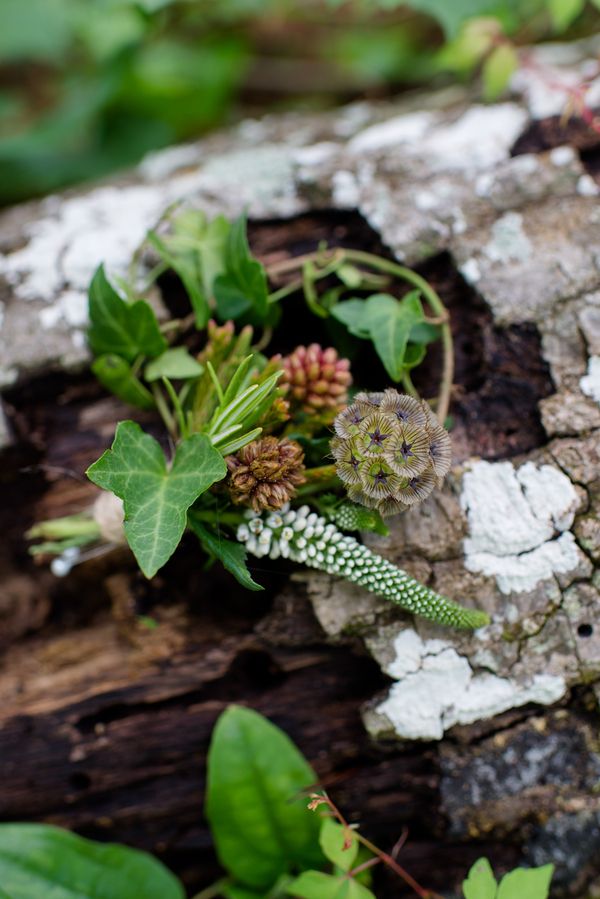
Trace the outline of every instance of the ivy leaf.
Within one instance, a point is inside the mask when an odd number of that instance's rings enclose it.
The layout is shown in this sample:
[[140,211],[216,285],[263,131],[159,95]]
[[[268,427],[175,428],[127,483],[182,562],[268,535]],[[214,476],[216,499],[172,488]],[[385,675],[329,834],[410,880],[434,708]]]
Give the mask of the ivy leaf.
[[311,870],[304,872],[289,885],[287,889],[291,895],[303,899],[377,899],[372,892],[354,879],[343,876],[334,876],[318,871]]
[[511,77],[518,67],[519,62],[517,53],[514,47],[508,43],[502,43],[494,48],[483,64],[482,75],[484,99],[491,101],[500,96],[508,86]]
[[153,396],[134,374],[130,365],[126,360],[114,354],[106,354],[97,358],[91,366],[93,372],[102,385],[126,403],[144,409],[152,409],[156,405]]
[[185,530],[187,511],[194,501],[214,483],[225,477],[227,470],[221,454],[214,448],[206,435],[195,434],[180,443],[169,470],[162,449],[154,438],[144,433],[136,422],[127,421],[118,423],[113,444],[86,472],[90,480],[98,486],[111,491],[123,500],[125,515],[124,529],[127,540],[144,574],[150,578],[165,564],[176,548]]
[[246,232],[246,219],[241,215],[231,226],[225,245],[225,263],[224,272],[216,277],[213,287],[220,319],[235,319],[247,314],[252,323],[262,323],[269,313],[267,280],[264,268],[250,253]]
[[[354,832],[345,828],[339,823],[330,818],[325,818],[322,823],[319,839],[320,845],[326,857],[337,867],[346,872],[353,868],[359,848],[358,840]],[[350,845],[346,845],[347,839]]]
[[240,885],[255,889],[265,895],[281,875],[294,868],[318,867],[325,862],[318,845],[319,818],[306,810],[306,798],[300,793],[316,781],[316,775],[299,751],[281,730],[255,711],[231,705],[220,717],[214,729],[208,757],[207,796],[206,809],[220,861]]
[[350,333],[357,337],[365,339],[369,339],[371,335],[371,331],[366,311],[366,300],[358,299],[350,299],[336,304],[331,313],[331,315],[346,326]]
[[502,879],[498,888],[497,899],[547,899],[554,868],[551,863],[541,867],[528,869],[518,868],[506,874]]
[[165,377],[169,379],[190,379],[198,377],[203,374],[204,368],[188,351],[184,346],[169,349],[153,360],[146,367],[144,373],[145,379],[150,382],[161,379]]
[[210,555],[218,559],[223,565],[236,579],[242,586],[252,591],[260,591],[265,589],[253,580],[246,565],[247,552],[243,545],[225,538],[204,525],[191,511],[188,516],[190,526],[199,539],[205,551]]
[[419,291],[411,291],[399,301],[387,294],[378,294],[369,298],[366,302],[369,325],[374,346],[387,372],[394,381],[399,381],[402,375],[406,350],[410,333],[414,325],[423,320],[424,316]]
[[474,863],[469,872],[467,879],[463,882],[462,887],[465,899],[496,899],[497,885],[492,869],[488,860],[484,858],[481,858]]
[[162,864],[148,854],[119,845],[94,842],[53,826],[34,824],[1,824],[0,832],[0,896],[7,896],[11,899],[37,899],[54,896],[64,899],[137,899],[186,899],[182,885]]
[[159,356],[167,347],[167,343],[161,332],[154,312],[148,303],[142,299],[128,304],[118,294],[106,278],[103,266],[99,266],[94,275],[89,290],[89,308],[90,326],[88,330],[88,341],[95,355],[114,354],[132,363],[139,355],[150,357]]

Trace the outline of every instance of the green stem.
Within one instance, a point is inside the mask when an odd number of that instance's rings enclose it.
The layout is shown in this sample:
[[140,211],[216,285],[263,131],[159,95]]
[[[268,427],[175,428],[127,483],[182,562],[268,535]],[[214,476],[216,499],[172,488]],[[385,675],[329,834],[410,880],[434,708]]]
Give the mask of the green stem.
[[216,882],[193,896],[192,899],[214,899],[223,895],[223,889],[233,884],[233,879],[229,877],[225,877]]
[[175,420],[169,408],[161,389],[157,382],[152,384],[152,392],[158,410],[169,433],[173,439],[177,439],[177,428]]
[[168,393],[174,408],[180,433],[182,438],[188,437],[188,427],[185,415],[179,398],[174,388],[169,379],[163,376],[162,381],[167,392]]
[[412,396],[418,399],[419,395],[413,383],[408,371],[404,371],[402,377],[402,383],[406,392]]
[[336,468],[334,464],[330,464],[322,466],[307,469],[304,473],[307,483],[311,483],[320,482],[326,480],[331,480],[331,478],[336,476]]

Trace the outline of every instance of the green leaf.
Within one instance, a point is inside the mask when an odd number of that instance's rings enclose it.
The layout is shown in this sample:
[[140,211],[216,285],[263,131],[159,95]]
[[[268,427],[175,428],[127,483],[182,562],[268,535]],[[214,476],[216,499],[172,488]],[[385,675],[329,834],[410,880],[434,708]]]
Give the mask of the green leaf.
[[103,266],[99,266],[94,275],[89,290],[89,315],[91,324],[88,330],[88,341],[95,355],[114,354],[132,363],[139,355],[151,357],[160,355],[167,347],[167,343],[161,332],[154,312],[147,302],[140,300],[130,304],[124,301],[107,280]]
[[0,895],[13,899],[113,899],[184,899],[185,894],[180,882],[161,864],[148,854],[119,845],[93,842],[56,827],[33,824],[1,824],[0,829]]
[[[342,870],[348,872],[354,865],[359,847],[359,842],[354,832],[345,828],[339,823],[330,818],[325,818],[322,823],[319,840],[322,849],[326,857],[335,865]],[[347,839],[351,845],[346,846]]]
[[502,94],[509,84],[511,77],[518,67],[519,62],[517,53],[514,47],[508,43],[502,43],[494,48],[483,64],[482,75],[484,99],[489,100],[494,100]]
[[210,301],[216,276],[224,270],[225,262],[225,245],[231,226],[229,222],[221,215],[209,221],[203,213],[195,210],[187,210],[172,219],[172,233],[161,237],[155,232],[149,232],[147,239],[154,247],[162,260],[178,274],[185,288],[196,316],[196,327],[204,328],[210,316]]
[[547,0],[547,6],[551,16],[553,24],[556,30],[560,32],[566,30],[571,24],[584,10],[586,0]]
[[351,299],[339,303],[335,305],[331,312],[332,317],[343,323],[354,336],[365,339],[370,339],[371,332],[366,311],[366,300],[356,299]]
[[151,382],[165,377],[171,379],[191,379],[201,376],[204,370],[203,366],[190,354],[186,348],[181,346],[169,349],[153,360],[145,367],[144,376],[146,380]]
[[322,865],[324,860],[318,845],[319,818],[307,810],[307,800],[301,793],[316,781],[316,775],[299,751],[281,730],[254,711],[232,705],[221,715],[214,730],[208,760],[207,796],[206,810],[221,863],[241,884],[259,890],[268,890],[282,874],[297,866],[303,868]]
[[188,518],[190,527],[198,537],[205,551],[210,555],[218,559],[223,565],[236,579],[242,586],[252,591],[260,591],[265,589],[253,580],[246,566],[247,551],[242,544],[224,538],[219,532],[215,532],[206,526],[190,511]]
[[510,12],[510,2],[499,0],[410,0],[410,5],[413,9],[427,14],[436,19],[443,27],[448,37],[452,37],[456,35],[461,26],[466,20],[491,13]]
[[418,291],[412,291],[399,301],[387,294],[378,294],[371,297],[366,301],[366,314],[374,346],[387,372],[394,381],[400,380],[409,336],[413,326],[424,318],[423,311]]
[[426,354],[426,350],[424,346],[419,344],[413,344],[409,343],[404,354],[403,369],[409,370],[421,364]]
[[258,892],[234,884],[222,887],[222,895],[227,899],[264,899],[264,894],[262,891]]
[[225,271],[216,277],[213,287],[220,319],[235,319],[246,314],[250,321],[259,324],[265,320],[269,312],[267,281],[264,268],[250,253],[246,232],[246,219],[241,215],[231,226],[225,246]]
[[288,886],[288,892],[293,896],[300,897],[300,899],[376,899],[373,893],[354,879],[343,876],[335,876],[312,870],[304,872]]
[[489,861],[485,858],[480,858],[474,863],[469,872],[467,879],[463,882],[462,887],[465,899],[496,899],[497,884],[491,867]]
[[114,354],[106,354],[97,358],[91,366],[93,372],[102,385],[115,394],[118,398],[131,405],[144,409],[154,408],[155,404],[153,396],[133,373],[130,364],[123,358]]
[[125,515],[124,529],[127,540],[144,574],[150,578],[165,564],[176,548],[185,529],[187,511],[194,501],[214,483],[225,477],[227,469],[221,454],[214,448],[206,435],[196,434],[180,442],[169,470],[162,449],[154,438],[143,432],[139,425],[131,421],[118,423],[113,444],[86,472],[90,480],[98,486],[111,491],[123,500]]
[[547,899],[554,868],[551,863],[538,868],[518,868],[508,873],[502,878],[498,890],[497,899]]

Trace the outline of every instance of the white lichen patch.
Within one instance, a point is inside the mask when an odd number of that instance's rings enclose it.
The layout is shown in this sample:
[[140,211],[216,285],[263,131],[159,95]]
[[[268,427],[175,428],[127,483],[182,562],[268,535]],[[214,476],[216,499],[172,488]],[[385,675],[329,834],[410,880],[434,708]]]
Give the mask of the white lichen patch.
[[490,239],[484,247],[483,252],[491,262],[505,263],[511,261],[525,262],[532,255],[532,244],[523,229],[523,216],[519,213],[511,211],[500,217],[492,226]]
[[589,358],[587,374],[581,378],[579,383],[582,391],[585,395],[590,397],[600,404],[600,356],[593,356]]
[[401,630],[394,641],[395,659],[385,667],[386,672],[399,680],[391,687],[388,697],[374,710],[390,722],[398,736],[404,739],[433,740],[442,738],[445,731],[454,726],[489,718],[506,710],[534,702],[546,705],[556,702],[565,694],[567,687],[565,680],[559,676],[536,674],[524,682],[487,673],[475,672],[465,657],[460,655],[452,645],[442,640],[422,640],[413,629]]
[[533,590],[538,583],[559,574],[565,574],[578,568],[582,555],[569,529],[579,505],[579,497],[572,483],[559,469],[549,465],[536,466],[530,461],[517,469],[509,462],[493,463],[478,461],[471,464],[463,478],[461,505],[468,518],[469,532],[464,542],[465,564],[467,570],[495,577],[497,585],[504,594]]

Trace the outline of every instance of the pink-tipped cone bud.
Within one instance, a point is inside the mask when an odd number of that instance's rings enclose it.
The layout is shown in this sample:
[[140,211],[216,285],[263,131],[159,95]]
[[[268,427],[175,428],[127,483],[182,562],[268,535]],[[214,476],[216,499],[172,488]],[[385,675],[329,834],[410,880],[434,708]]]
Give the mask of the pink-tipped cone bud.
[[319,413],[326,410],[338,411],[346,405],[348,398],[347,390],[352,381],[349,360],[339,358],[336,350],[332,347],[324,349],[318,344],[314,343],[307,347],[299,346],[289,355],[277,360],[284,373],[280,383],[292,405],[308,413]]

